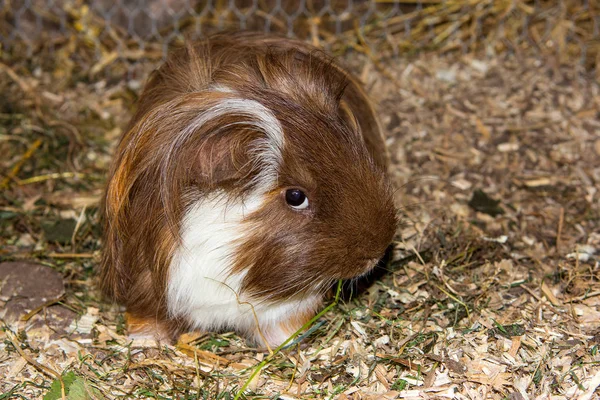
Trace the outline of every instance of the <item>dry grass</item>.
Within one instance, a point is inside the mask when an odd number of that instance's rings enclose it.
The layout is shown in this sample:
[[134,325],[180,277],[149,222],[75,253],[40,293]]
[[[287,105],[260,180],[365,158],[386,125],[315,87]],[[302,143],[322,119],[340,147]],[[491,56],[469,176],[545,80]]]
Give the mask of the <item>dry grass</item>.
[[[600,85],[577,61],[523,45],[515,54],[477,53],[414,54],[411,58],[388,59],[367,50],[356,35],[344,60],[364,81],[379,104],[393,158],[392,174],[404,220],[387,273],[356,298],[337,302],[288,348],[269,354],[249,347],[233,333],[185,335],[176,347],[129,341],[123,330],[122,310],[103,301],[96,290],[94,270],[100,249],[97,205],[112,149],[132,110],[143,79],[155,65],[151,47],[134,66],[122,60],[96,64],[84,42],[63,43],[51,55],[43,47],[31,60],[18,53],[3,53],[0,70],[0,166],[0,261],[33,260],[61,273],[65,287],[62,293],[47,299],[18,321],[3,319],[0,334],[0,399],[17,398],[98,398],[335,398],[344,399],[423,398],[495,399],[597,398],[600,384],[600,203]],[[436,5],[442,19],[461,12],[448,2]],[[15,300],[6,297],[6,278],[0,278],[0,305]],[[511,2],[515,7],[503,19],[527,9],[528,2]],[[339,43],[350,43],[350,30]],[[452,42],[441,40],[438,50]],[[494,2],[498,8],[510,3]]]
[[35,54],[49,52],[60,61],[66,75],[80,68],[93,78],[109,67],[126,69],[134,61],[161,58],[169,46],[182,43],[184,36],[193,38],[224,29],[241,29],[262,30],[295,35],[340,55],[351,48],[378,58],[392,54],[405,56],[424,51],[434,51],[438,54],[459,51],[464,53],[481,50],[491,53],[534,51],[542,55],[555,58],[561,63],[579,62],[592,69],[600,60],[599,6],[596,1],[578,0],[357,0],[350,2],[343,0],[311,0],[304,2],[265,0],[217,0],[213,2],[198,1],[195,5],[167,0],[151,0],[143,7],[126,3],[113,9],[111,0],[96,0],[92,6],[83,0],[72,3],[59,0],[54,8],[49,11],[46,0],[13,0],[0,9],[0,37],[10,38],[4,52]]

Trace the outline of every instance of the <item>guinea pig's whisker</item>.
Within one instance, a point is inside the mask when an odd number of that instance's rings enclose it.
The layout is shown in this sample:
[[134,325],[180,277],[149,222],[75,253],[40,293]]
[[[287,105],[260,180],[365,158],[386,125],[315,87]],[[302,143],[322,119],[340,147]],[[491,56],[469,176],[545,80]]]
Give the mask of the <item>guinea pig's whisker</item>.
[[427,200],[423,201],[419,201],[413,203],[403,204],[399,207],[397,207],[396,214],[397,215],[401,216],[406,215],[406,212],[409,211],[417,210],[428,209],[427,206],[432,205],[439,204],[439,202],[434,200]]
[[404,189],[413,184],[428,181],[437,182],[441,182],[448,185],[452,183],[449,180],[442,178],[434,176],[424,176],[412,179],[397,187],[393,190],[393,194],[396,195],[399,190]]

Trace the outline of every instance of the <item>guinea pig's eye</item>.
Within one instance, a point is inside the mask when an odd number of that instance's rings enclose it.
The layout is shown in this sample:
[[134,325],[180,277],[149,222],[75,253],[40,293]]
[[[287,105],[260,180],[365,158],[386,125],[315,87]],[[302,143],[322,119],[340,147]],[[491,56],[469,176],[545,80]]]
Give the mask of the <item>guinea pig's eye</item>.
[[295,209],[301,210],[307,208],[309,204],[308,198],[302,190],[296,189],[288,189],[285,193],[285,198],[288,205]]

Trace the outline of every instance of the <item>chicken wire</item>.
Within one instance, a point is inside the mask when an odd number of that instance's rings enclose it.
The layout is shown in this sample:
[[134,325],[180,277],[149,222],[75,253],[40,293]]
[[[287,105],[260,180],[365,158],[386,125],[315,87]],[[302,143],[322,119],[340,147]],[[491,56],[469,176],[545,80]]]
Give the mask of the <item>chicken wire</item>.
[[4,53],[32,55],[41,51],[53,52],[66,46],[83,45],[89,53],[88,60],[105,65],[119,60],[134,63],[143,58],[165,56],[172,45],[181,43],[187,38],[195,39],[217,31],[242,29],[277,33],[308,40],[335,53],[354,48],[377,57],[410,54],[422,50],[467,52],[476,49],[492,52],[527,48],[539,53],[558,56],[561,61],[575,61],[591,67],[596,66],[600,45],[600,18],[596,1],[458,0],[439,1],[435,0],[309,0],[295,1],[273,0],[227,0],[205,1],[181,0],[103,0],[81,1],[59,0],[0,0],[0,44]]

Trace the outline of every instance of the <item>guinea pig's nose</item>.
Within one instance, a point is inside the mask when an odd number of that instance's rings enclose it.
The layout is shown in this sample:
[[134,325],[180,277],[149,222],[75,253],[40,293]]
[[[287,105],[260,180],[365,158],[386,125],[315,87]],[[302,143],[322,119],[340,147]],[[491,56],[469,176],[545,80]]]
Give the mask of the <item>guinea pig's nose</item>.
[[373,268],[377,265],[381,258],[379,257],[375,258],[374,258],[367,260],[367,269],[369,269],[369,270]]
[[384,250],[380,251],[374,251],[370,252],[368,257],[365,257],[365,261],[368,267],[373,268],[380,263],[387,264],[393,252],[393,244],[389,244]]
[[370,258],[366,259],[363,265],[364,265],[364,270],[366,271],[370,271],[376,267],[383,257],[383,253],[380,257]]

